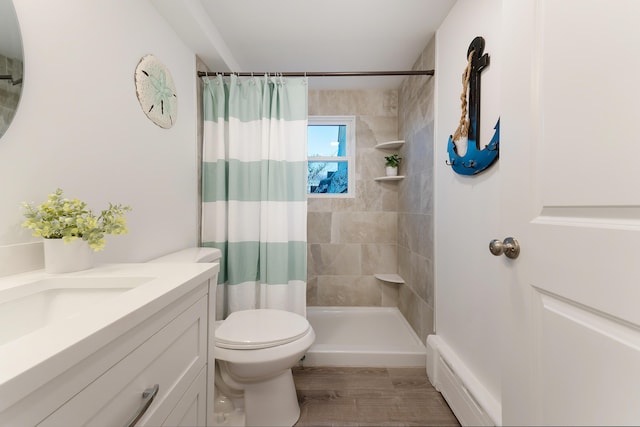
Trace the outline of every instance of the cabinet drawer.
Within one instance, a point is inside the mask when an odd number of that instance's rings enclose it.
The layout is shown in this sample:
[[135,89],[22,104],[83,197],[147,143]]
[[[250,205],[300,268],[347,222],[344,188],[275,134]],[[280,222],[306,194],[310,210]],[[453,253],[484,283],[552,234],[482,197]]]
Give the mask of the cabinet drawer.
[[138,425],[161,425],[165,419],[206,364],[207,314],[207,301],[205,296],[200,299],[121,360],[39,424],[43,426],[62,426],[66,427],[74,425],[101,426],[123,426],[137,411],[141,403],[143,391],[155,384],[159,384],[159,391]]
[[205,366],[194,381],[168,417],[164,421],[162,425],[168,427],[202,427],[206,426],[206,407],[207,385],[206,381],[207,377],[206,372],[207,368]]

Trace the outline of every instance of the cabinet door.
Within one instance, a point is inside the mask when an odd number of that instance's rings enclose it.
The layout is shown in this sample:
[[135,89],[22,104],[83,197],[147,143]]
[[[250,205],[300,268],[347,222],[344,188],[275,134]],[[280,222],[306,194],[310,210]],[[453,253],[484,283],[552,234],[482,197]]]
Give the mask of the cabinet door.
[[206,389],[207,385],[206,378],[206,368],[205,366],[174,408],[162,425],[169,427],[202,427],[206,426]]
[[143,417],[139,420],[139,425],[160,425],[168,416],[194,380],[206,365],[207,310],[207,301],[205,295],[165,326],[158,325],[159,331],[43,421],[39,426],[65,426],[78,425],[111,427],[125,424],[136,412],[141,404],[143,391],[155,384],[159,384],[159,391]]

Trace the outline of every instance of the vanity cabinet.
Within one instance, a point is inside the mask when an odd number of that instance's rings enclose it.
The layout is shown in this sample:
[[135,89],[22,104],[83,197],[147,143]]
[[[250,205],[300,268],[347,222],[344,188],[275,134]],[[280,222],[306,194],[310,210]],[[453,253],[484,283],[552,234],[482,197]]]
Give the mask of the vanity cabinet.
[[205,368],[206,362],[206,314],[206,298],[204,297],[165,325],[159,324],[157,332],[124,358],[94,381],[67,403],[44,420],[40,425],[44,427],[54,426],[83,425],[124,426],[138,411],[142,412],[143,394],[147,389],[152,390],[157,383],[158,389],[153,400],[135,426],[154,426],[163,425],[188,388]]
[[206,426],[206,407],[207,385],[207,376],[204,368],[176,405],[162,425],[169,427],[170,426],[186,427],[197,426]]
[[158,384],[157,393],[135,425],[140,426],[206,426],[208,303],[208,280],[172,303],[160,309],[152,316],[142,321],[135,318],[137,313],[131,313],[131,321],[137,325],[121,336],[113,340],[85,359],[12,407],[15,418],[5,420],[16,426],[26,425],[51,426],[127,426],[143,403],[143,393]]

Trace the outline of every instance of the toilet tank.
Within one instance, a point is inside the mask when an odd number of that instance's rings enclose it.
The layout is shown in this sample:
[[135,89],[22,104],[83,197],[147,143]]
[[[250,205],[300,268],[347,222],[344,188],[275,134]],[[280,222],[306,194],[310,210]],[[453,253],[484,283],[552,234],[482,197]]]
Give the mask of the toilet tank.
[[169,263],[192,262],[197,263],[218,262],[221,257],[221,252],[218,248],[202,247],[191,247],[193,248],[188,248],[175,252],[151,260],[148,262],[157,263]]

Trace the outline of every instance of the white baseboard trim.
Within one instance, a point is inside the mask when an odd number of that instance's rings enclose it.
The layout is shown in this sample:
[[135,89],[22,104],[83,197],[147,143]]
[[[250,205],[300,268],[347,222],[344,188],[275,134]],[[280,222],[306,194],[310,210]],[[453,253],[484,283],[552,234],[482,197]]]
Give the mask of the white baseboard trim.
[[427,374],[432,385],[442,394],[461,424],[465,426],[501,426],[501,404],[478,380],[443,339],[437,335],[429,335],[426,342],[427,352]]

